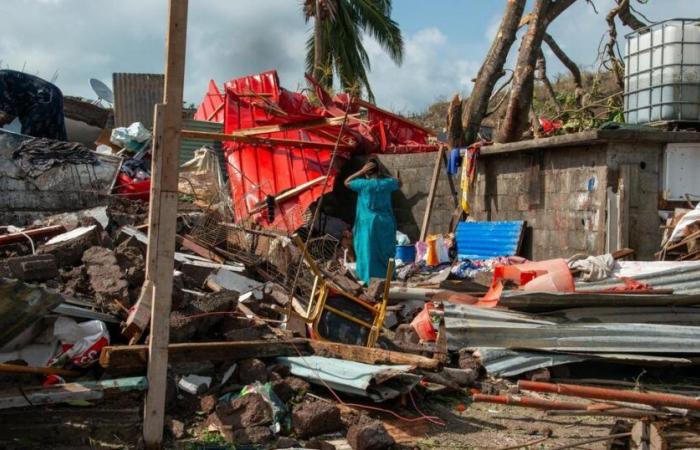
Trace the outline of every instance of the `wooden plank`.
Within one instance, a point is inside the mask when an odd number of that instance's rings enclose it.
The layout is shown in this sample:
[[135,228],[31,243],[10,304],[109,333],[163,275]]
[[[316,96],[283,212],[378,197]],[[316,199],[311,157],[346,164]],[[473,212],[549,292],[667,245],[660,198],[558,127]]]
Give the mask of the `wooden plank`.
[[[309,181],[293,188],[285,191],[278,195],[274,199],[276,203],[281,203],[287,200],[300,194],[319,183],[327,180],[327,176],[322,176],[315,179]],[[255,214],[262,211],[266,208],[264,201],[260,204],[250,211],[249,215]]]
[[[250,136],[241,136],[234,134],[188,130],[184,130],[180,133],[182,138],[195,139],[203,139],[217,141],[231,141],[255,144],[259,144],[291,146],[301,146],[310,148],[333,149],[336,147],[335,143],[325,142],[317,142],[291,139],[273,138]],[[347,144],[339,144],[337,148],[347,150],[355,147]]]
[[[298,356],[299,353],[308,355],[310,351],[306,339],[295,338],[284,341],[231,341],[187,343],[174,343],[168,345],[167,350],[171,362],[222,361],[235,361],[255,357]],[[145,367],[148,359],[149,349],[147,345],[133,345],[131,346],[107,346],[103,348],[100,357],[100,365],[106,369],[141,369]]]
[[191,251],[197,255],[215,262],[222,264],[225,262],[224,258],[204,246],[199,244],[193,240],[190,236],[181,236],[177,235],[176,238],[177,242],[184,248]]
[[[294,130],[308,130],[330,126],[340,125],[344,119],[344,115],[343,117],[325,118],[315,119],[290,123],[274,125],[270,125],[239,130],[231,134],[236,137],[245,136],[255,136],[261,134],[266,134],[283,131]],[[350,115],[347,117],[354,117],[354,115]]]
[[143,390],[147,389],[148,384],[146,377],[132,377],[109,380],[63,384],[44,387],[19,388],[0,392],[0,409],[4,409],[52,404],[75,401],[100,400],[107,394]]
[[445,153],[445,147],[441,146],[438,152],[435,163],[430,188],[420,233],[420,241],[424,241],[426,240],[434,203],[436,191],[443,162],[443,156]]
[[162,446],[168,361],[169,320],[171,309],[178,196],[178,171],[185,67],[188,0],[169,0],[169,22],[166,41],[166,56],[164,105],[156,106],[154,135],[149,218],[149,247],[147,253],[146,276],[152,286],[151,326],[148,357],[148,387],[144,408],[143,438],[146,449],[157,449]]
[[374,365],[379,364],[391,364],[410,365],[421,369],[430,370],[438,370],[441,366],[441,362],[438,360],[416,355],[376,348],[371,348],[317,340],[309,340],[308,344],[313,350],[316,355],[342,359]]

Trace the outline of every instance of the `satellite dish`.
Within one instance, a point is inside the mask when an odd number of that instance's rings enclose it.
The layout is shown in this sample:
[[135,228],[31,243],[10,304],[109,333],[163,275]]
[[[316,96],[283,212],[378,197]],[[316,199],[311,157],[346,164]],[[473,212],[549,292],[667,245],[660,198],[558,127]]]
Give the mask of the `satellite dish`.
[[89,81],[92,88],[98,97],[99,100],[103,100],[111,104],[115,103],[114,102],[114,96],[112,90],[105,84],[101,81],[93,78],[89,80]]

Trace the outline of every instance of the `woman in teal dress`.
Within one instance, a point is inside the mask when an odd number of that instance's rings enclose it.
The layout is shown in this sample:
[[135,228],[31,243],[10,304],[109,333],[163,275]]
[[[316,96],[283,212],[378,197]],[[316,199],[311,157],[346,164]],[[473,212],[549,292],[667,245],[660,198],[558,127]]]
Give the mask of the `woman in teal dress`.
[[356,259],[356,272],[361,280],[368,284],[371,278],[385,278],[389,260],[395,256],[396,244],[396,221],[393,214],[391,198],[392,193],[401,187],[401,179],[391,177],[376,158],[371,158],[369,162],[359,171],[348,177],[345,181],[345,186],[358,194],[353,236],[354,247]]

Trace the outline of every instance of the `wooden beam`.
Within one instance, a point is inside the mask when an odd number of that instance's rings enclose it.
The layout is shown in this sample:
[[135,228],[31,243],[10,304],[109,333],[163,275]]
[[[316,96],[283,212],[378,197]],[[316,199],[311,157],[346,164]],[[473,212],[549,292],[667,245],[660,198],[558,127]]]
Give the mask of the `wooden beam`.
[[[274,198],[275,203],[281,203],[289,199],[302,193],[308,189],[318,184],[327,180],[327,176],[322,176],[315,179],[309,181],[293,188],[283,192]],[[261,202],[248,214],[255,214],[262,211],[266,209],[265,202]]]
[[[182,130],[181,137],[189,139],[204,139],[216,141],[233,141],[253,144],[291,146],[300,146],[312,148],[333,149],[336,147],[335,143],[325,142],[316,142],[291,139],[273,138],[250,136],[240,136],[235,134],[231,134],[212,132],[206,132],[190,130]],[[350,149],[355,147],[347,144],[339,144],[338,149]]]
[[[307,356],[310,352],[306,339],[295,338],[284,341],[233,341],[189,343],[174,343],[168,345],[167,349],[171,362],[222,361],[234,361],[256,357],[260,358],[282,356],[298,356],[299,352]],[[107,346],[103,348],[100,357],[100,365],[106,369],[124,370],[143,369],[147,363],[150,349],[145,345],[133,345],[131,346]]]
[[378,364],[397,364],[414,366],[417,368],[428,370],[438,370],[442,365],[439,360],[416,355],[376,348],[372,348],[315,340],[309,340],[308,343],[316,355],[347,360],[375,365]]
[[420,235],[420,241],[425,241],[427,237],[433,207],[443,161],[443,156],[445,153],[445,147],[441,146],[437,153],[428,197],[421,228]]
[[184,248],[192,252],[201,257],[206,258],[217,263],[222,264],[225,262],[224,258],[204,246],[199,244],[193,240],[190,236],[181,236],[177,235],[176,238],[177,242]]
[[146,449],[159,449],[162,445],[167,377],[169,332],[172,295],[178,191],[178,172],[185,64],[188,5],[188,0],[169,0],[169,22],[167,34],[164,97],[164,105],[156,105],[149,216],[149,238],[146,273],[147,285],[151,286],[151,326],[148,357],[148,380],[149,386],[144,407],[143,437]]
[[62,384],[43,387],[35,387],[9,390],[0,392],[0,409],[34,406],[76,401],[93,401],[102,399],[107,394],[143,390],[147,389],[147,379],[143,377],[133,377],[108,380]]
[[[243,136],[253,136],[261,134],[267,134],[275,132],[286,131],[307,130],[321,128],[328,126],[334,126],[341,125],[345,117],[334,117],[332,118],[323,118],[284,124],[270,125],[245,129],[237,131],[231,134],[238,137]],[[349,115],[348,118],[353,117],[353,115]]]

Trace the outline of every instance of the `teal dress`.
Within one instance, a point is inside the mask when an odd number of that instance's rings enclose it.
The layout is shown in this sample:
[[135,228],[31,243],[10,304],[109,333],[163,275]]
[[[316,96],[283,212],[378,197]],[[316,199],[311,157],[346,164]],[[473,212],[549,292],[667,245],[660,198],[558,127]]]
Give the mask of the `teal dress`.
[[372,277],[385,279],[389,260],[395,256],[396,246],[396,223],[392,208],[391,198],[392,192],[399,189],[398,180],[393,178],[370,179],[358,178],[347,183],[349,188],[358,193],[355,221],[353,235],[354,246],[356,257],[356,271],[360,279],[368,284]]

